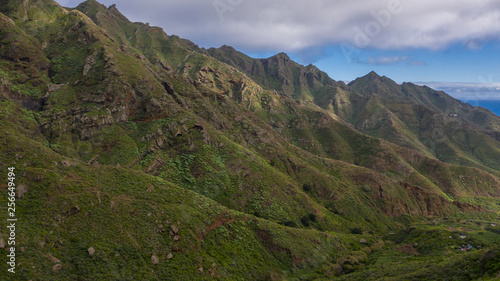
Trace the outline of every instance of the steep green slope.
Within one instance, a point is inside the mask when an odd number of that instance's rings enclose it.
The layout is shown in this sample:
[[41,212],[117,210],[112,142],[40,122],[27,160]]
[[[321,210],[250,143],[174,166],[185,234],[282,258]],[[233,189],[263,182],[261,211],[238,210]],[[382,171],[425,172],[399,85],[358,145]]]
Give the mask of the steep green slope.
[[[336,231],[322,231],[283,226],[226,208],[205,197],[157,177],[115,165],[91,165],[59,155],[43,144],[44,136],[37,132],[36,120],[23,108],[11,101],[3,100],[1,113],[2,135],[1,142],[10,146],[2,146],[2,162],[16,167],[17,185],[23,187],[26,192],[18,196],[17,215],[19,219],[17,240],[19,247],[17,272],[15,278],[2,271],[3,280],[25,280],[35,277],[53,280],[201,280],[217,278],[224,280],[283,280],[291,278],[317,279],[352,272],[362,276],[365,269],[374,274],[371,258],[395,252],[392,238],[383,242],[377,235],[363,234],[346,234]],[[475,270],[476,259],[447,252],[448,260],[456,260],[453,265],[445,265],[459,278],[463,273],[455,269],[468,265]],[[494,257],[490,252],[495,250],[482,250],[472,255],[481,259],[484,265],[473,276],[493,273]],[[419,261],[415,266],[422,266],[440,258],[431,256]],[[362,233],[350,224],[352,233]],[[367,244],[359,244],[360,238],[367,240]],[[488,248],[489,239],[483,241],[484,247]],[[419,236],[412,234],[411,241]],[[2,211],[2,220],[7,219]],[[2,164],[2,171],[8,167]],[[449,232],[455,236],[459,232]],[[408,267],[415,265],[406,263]]]
[[[44,138],[37,130],[36,120],[27,111],[11,101],[3,100],[1,113],[2,133],[2,149],[1,170],[7,170],[6,163],[16,168],[18,190],[23,186],[23,193],[18,195],[16,215],[19,219],[17,230],[18,256],[19,264],[14,278],[5,271],[0,272],[3,280],[25,280],[36,277],[47,280],[138,280],[178,280],[209,279],[212,275],[224,279],[231,279],[235,276],[260,280],[268,279],[270,275],[283,276],[281,269],[300,264],[305,268],[318,267],[345,251],[347,242],[356,240],[345,235],[321,233],[316,230],[304,230],[289,228],[226,208],[209,199],[157,177],[151,176],[141,172],[112,165],[92,165],[56,154],[42,142]],[[320,248],[306,246],[317,242],[324,245]],[[152,264],[152,256],[158,257],[159,265]],[[5,220],[6,213],[2,211],[1,218]],[[4,195],[2,205],[7,203]],[[2,182],[2,189],[7,187]],[[91,247],[95,252],[88,252]]]
[[124,16],[119,12],[114,4],[108,8],[93,0],[89,0],[80,4],[76,9],[82,12],[92,19],[95,23],[107,31],[110,36],[119,44],[121,49],[126,52],[131,47],[140,50],[143,55],[153,64],[162,68],[168,71],[174,71],[176,68],[184,59],[188,55],[193,51],[199,49],[196,45],[189,41],[174,35],[169,36],[159,27],[148,26],[150,24],[136,23],[132,23]]
[[[487,130],[494,130],[498,131],[500,127],[500,118],[487,110],[478,108],[462,102],[441,91],[436,91],[426,86],[419,86],[412,83],[404,83],[400,85],[385,76],[381,77],[374,72],[372,72],[367,75],[359,78],[349,83],[351,89],[366,96],[377,95],[390,100],[402,102],[410,102],[416,104],[423,105],[434,111],[447,115],[455,117],[462,122],[469,121],[475,125]],[[482,115],[483,118],[472,117]]]
[[303,66],[290,59],[287,54],[281,53],[266,59],[255,59],[251,58],[229,46],[223,46],[217,49],[213,48],[206,51],[207,53],[221,61],[233,66],[246,73],[255,81],[265,88],[274,90],[294,98],[303,100],[312,101],[318,93],[326,91],[333,91],[337,88],[347,88],[343,82],[337,82],[332,79],[325,73],[321,71],[313,65]]
[[[346,119],[364,111],[364,95],[349,92],[349,86],[334,81],[312,66],[300,66],[282,54],[259,62],[265,70],[263,74],[241,72],[246,63],[228,63],[213,50],[203,50],[186,40],[167,35],[157,28],[129,21],[113,6],[107,8],[94,1],[86,1],[73,10],[66,10],[51,1],[23,1],[11,1],[2,7],[2,58],[0,66],[2,81],[0,115],[2,149],[0,168],[16,167],[18,189],[19,255],[18,276],[0,272],[1,279],[26,280],[37,277],[46,280],[201,280],[218,278],[224,280],[307,280],[364,271],[383,248],[391,249],[391,238],[382,236],[434,216],[498,221],[499,178],[486,170],[456,166],[440,162],[424,146],[407,148],[356,131]],[[7,185],[2,181],[1,204],[7,204]],[[429,256],[424,264],[431,264],[442,256]],[[464,258],[457,266],[474,264],[471,260]],[[496,233],[484,241],[496,241]],[[491,273],[486,268],[476,276]],[[7,233],[0,232],[0,237],[7,240]],[[0,218],[5,221],[7,214],[2,211]],[[460,252],[446,255],[463,257]]]
[[43,94],[47,89],[47,84],[49,84],[48,73],[49,62],[42,51],[39,42],[15,25],[13,21],[5,15],[0,13],[0,35],[1,45],[0,49],[1,67],[1,88],[2,94],[7,95],[11,98],[20,102],[27,107],[34,109],[40,105]]
[[[364,77],[359,78],[349,84],[352,89],[365,95],[366,102],[361,106],[357,105],[357,115],[349,121],[361,132],[388,140],[394,143],[407,147],[426,151],[440,160],[448,163],[482,168],[498,175],[498,164],[500,160],[500,143],[495,133],[500,126],[500,118],[490,112],[463,103],[442,92],[438,92],[426,87],[422,87],[409,83],[399,85],[385,77],[381,77],[373,72]],[[482,114],[484,118],[475,118]]]
[[[384,139],[401,146],[417,150],[448,163],[485,169],[498,175],[499,150],[500,144],[497,132],[500,128],[500,118],[485,109],[474,107],[454,99],[445,93],[408,83],[398,84],[386,77],[380,77],[374,71],[346,85],[335,81],[311,65],[306,67],[292,61],[282,53],[267,59],[253,59],[227,46],[216,49],[212,48],[207,51],[211,56],[236,67],[251,77],[264,88],[273,89],[298,100],[309,101],[332,113],[361,132],[375,137]],[[314,133],[310,132],[298,132],[304,139],[294,143],[315,153],[322,153]]]

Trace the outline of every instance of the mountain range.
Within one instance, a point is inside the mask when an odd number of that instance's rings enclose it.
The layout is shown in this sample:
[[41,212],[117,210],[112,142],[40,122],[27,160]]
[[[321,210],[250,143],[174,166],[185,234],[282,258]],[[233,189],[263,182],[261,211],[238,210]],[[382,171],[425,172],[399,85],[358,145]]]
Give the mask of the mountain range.
[[[85,1],[75,8],[65,8],[51,0],[13,0],[0,2],[0,167],[6,180],[10,166],[16,169],[16,273],[0,270],[1,280],[389,280],[495,280],[500,277],[500,118],[489,110],[464,103],[441,91],[409,83],[401,84],[372,72],[347,84],[333,79],[313,65],[302,66],[282,53],[263,59],[254,59],[228,46],[207,49],[148,24],[130,22],[114,5],[107,7],[93,0]],[[0,204],[7,207],[9,187],[7,180],[0,182]],[[0,230],[0,247],[8,251],[9,232]],[[0,220],[6,222],[9,214],[3,209]]]

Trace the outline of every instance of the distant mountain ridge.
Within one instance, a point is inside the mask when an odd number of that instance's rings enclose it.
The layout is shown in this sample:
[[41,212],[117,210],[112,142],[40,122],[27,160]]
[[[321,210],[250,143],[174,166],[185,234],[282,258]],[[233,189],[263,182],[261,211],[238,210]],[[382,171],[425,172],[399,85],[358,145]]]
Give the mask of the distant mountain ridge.
[[[458,140],[458,143],[448,144],[448,135],[453,143],[453,136],[457,135],[452,131],[457,129],[458,123],[451,122],[459,120],[469,129],[480,132],[477,136],[478,146],[482,146],[492,151],[494,160],[490,161],[487,167],[497,169],[500,159],[498,142],[489,142],[490,136],[498,141],[496,131],[500,130],[500,118],[487,110],[480,108],[475,108],[454,98],[443,92],[437,91],[425,86],[418,86],[412,83],[404,83],[400,85],[385,76],[380,76],[373,71],[363,77],[358,78],[346,85],[342,82],[336,82],[313,66],[304,67],[296,63],[292,63],[286,54],[279,54],[268,59],[252,59],[230,47],[224,46],[218,49],[208,49],[209,54],[235,67],[253,77],[261,86],[282,91],[295,99],[312,101],[319,106],[332,112],[362,132],[387,140],[406,147],[422,149],[445,161],[461,165],[465,164],[479,167],[483,165],[477,156],[453,158],[450,153],[461,155],[470,148],[463,147],[463,139]],[[385,110],[386,117],[381,113],[377,113],[381,121],[385,123],[390,119],[394,119],[393,123],[397,125],[380,130],[377,123],[371,124],[372,114],[376,107]],[[428,128],[424,131],[412,129],[417,122],[421,122],[428,115],[434,115],[435,121],[424,124]],[[274,73],[268,73],[258,70],[261,63],[267,64],[271,59],[275,68]],[[273,87],[268,83],[269,79],[287,87]],[[433,134],[439,134],[439,139],[445,141],[436,143],[432,138]],[[305,86],[300,77],[309,77]],[[445,128],[446,123],[451,123],[454,129]],[[388,100],[390,108],[385,108],[384,100]],[[307,93],[307,96],[293,95],[296,93]],[[438,115],[445,119],[439,120],[435,119]],[[413,114],[412,120],[407,119]],[[406,107],[406,111],[400,110]],[[292,73],[303,73],[298,75]]]
[[303,66],[290,59],[286,53],[280,53],[266,59],[255,59],[251,58],[229,46],[223,46],[217,49],[213,48],[208,49],[207,53],[219,60],[231,65],[248,74],[257,82],[265,88],[272,89],[297,99],[309,100],[313,99],[316,92],[338,88],[347,88],[343,82],[338,82],[330,78],[326,73],[321,71],[313,65]]

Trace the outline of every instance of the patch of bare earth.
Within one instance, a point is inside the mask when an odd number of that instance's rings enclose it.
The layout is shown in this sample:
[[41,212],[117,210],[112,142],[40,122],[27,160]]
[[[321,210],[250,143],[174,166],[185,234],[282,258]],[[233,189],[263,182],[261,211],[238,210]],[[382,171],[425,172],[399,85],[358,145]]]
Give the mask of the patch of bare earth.
[[398,251],[412,255],[420,255],[420,254],[417,249],[414,248],[410,245],[403,245],[393,248]]

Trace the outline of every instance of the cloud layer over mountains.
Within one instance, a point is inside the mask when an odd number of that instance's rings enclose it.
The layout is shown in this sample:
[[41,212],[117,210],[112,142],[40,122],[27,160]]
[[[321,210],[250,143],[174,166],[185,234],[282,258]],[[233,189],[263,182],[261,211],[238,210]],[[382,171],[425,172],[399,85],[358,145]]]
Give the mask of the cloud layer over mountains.
[[[168,34],[176,34],[193,40],[205,46],[216,46],[227,44],[251,51],[298,51],[314,47],[345,43],[358,47],[369,47],[385,49],[419,48],[438,49],[457,43],[463,44],[472,49],[479,48],[483,42],[497,39],[500,32],[500,2],[495,0],[480,0],[476,1],[460,0],[424,0],[420,1],[400,0],[361,0],[356,2],[345,0],[332,1],[322,0],[301,1],[297,0],[192,0],[188,1],[172,0],[146,0],[142,1],[122,0],[118,3],[118,9],[136,21],[149,21],[154,25],[162,26]],[[66,6],[77,6],[77,1],[60,0],[60,4]],[[109,6],[113,1],[102,1]]]

